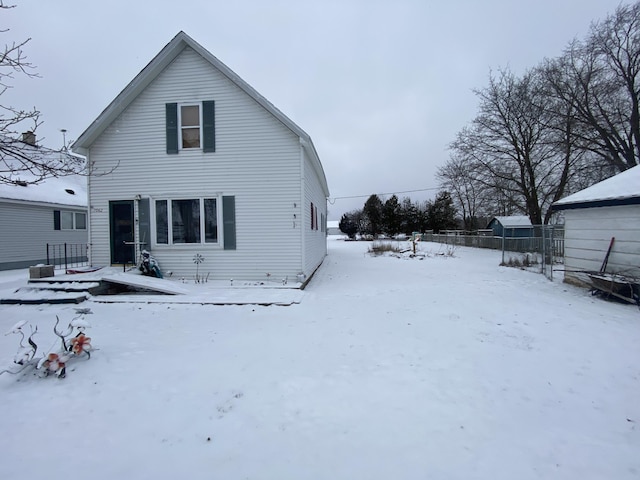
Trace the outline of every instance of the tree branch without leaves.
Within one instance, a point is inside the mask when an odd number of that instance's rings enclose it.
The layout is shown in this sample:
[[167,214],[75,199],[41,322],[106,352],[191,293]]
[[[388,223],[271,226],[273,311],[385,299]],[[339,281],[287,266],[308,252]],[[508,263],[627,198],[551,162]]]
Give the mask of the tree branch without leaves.
[[[35,132],[42,123],[40,111],[35,107],[27,109],[1,103],[0,108],[0,184],[36,184],[47,178],[81,174],[88,175],[96,175],[86,167],[84,159],[68,153],[65,146],[60,150],[53,150],[35,145]],[[18,76],[25,76],[31,78],[39,77],[33,64],[28,61],[23,49],[31,39],[29,38],[23,41],[5,43],[4,49],[0,49],[0,96],[12,87],[12,81]],[[7,5],[0,0],[0,15],[5,10],[14,8],[14,5]],[[28,132],[27,141],[19,139],[24,132]],[[6,29],[0,32],[5,34],[10,30]],[[102,175],[110,173],[112,171],[99,173]]]

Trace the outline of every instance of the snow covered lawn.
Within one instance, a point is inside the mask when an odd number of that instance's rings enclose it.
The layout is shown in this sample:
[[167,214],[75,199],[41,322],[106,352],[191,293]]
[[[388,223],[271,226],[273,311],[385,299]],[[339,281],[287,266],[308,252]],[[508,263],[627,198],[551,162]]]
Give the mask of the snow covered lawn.
[[[454,257],[429,255],[424,260],[366,256],[370,244],[329,239],[329,256],[296,304],[289,306],[230,306],[85,302],[80,306],[92,308],[90,336],[96,349],[90,360],[79,359],[69,367],[66,379],[0,375],[0,479],[83,477],[93,479],[346,479],[631,479],[640,477],[640,311],[634,306],[603,301],[578,288],[548,281],[541,275],[498,266],[501,252],[458,248]],[[51,331],[57,314],[65,324],[74,316],[74,306],[0,306],[0,334],[24,318],[40,328],[36,338],[45,349],[54,343]],[[0,367],[10,364],[17,348],[17,335],[0,336]],[[422,251],[436,254],[442,246],[422,243]]]

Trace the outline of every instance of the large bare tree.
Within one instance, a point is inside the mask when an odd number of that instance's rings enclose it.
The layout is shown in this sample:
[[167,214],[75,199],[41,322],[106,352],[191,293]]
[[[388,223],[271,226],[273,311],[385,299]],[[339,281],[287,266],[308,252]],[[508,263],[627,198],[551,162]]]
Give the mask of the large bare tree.
[[484,227],[478,223],[478,218],[486,215],[487,211],[495,210],[490,207],[493,203],[491,194],[489,195],[490,189],[477,178],[477,165],[472,158],[466,157],[458,152],[453,152],[446,164],[438,168],[437,175],[441,189],[445,190],[450,192],[455,205],[462,218],[465,230],[470,231]]
[[640,164],[640,3],[627,6],[621,6],[603,21],[593,23],[586,41],[572,41],[562,56],[545,64],[547,79],[555,97],[563,102],[570,111],[574,125],[574,134],[578,137],[580,147],[599,158],[600,165],[609,165],[619,172]]
[[476,91],[480,104],[480,111],[470,126],[462,131],[452,145],[453,153],[466,159],[473,165],[474,178],[488,189],[497,192],[510,201],[536,225],[548,221],[548,209],[552,201],[561,194],[560,190],[564,188],[563,173],[565,165],[558,156],[551,137],[543,85],[537,71],[529,71],[520,78],[508,70],[502,70],[490,76],[488,86]]

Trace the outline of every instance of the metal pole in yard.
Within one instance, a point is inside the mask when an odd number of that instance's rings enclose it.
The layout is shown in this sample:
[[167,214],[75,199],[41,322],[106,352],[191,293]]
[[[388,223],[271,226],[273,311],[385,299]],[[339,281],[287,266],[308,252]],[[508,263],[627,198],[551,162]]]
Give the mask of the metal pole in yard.
[[554,245],[554,238],[555,236],[554,227],[552,224],[549,231],[549,277],[552,282],[553,280],[553,268],[555,252]]
[[47,265],[50,265],[49,248],[49,245],[47,242],[46,247],[46,251]]
[[548,265],[547,264],[547,251],[548,249],[547,244],[548,228],[543,225],[541,229],[542,244],[541,248],[541,252],[542,256],[541,265],[542,273],[544,274]]
[[65,273],[68,268],[67,261],[67,243],[64,243],[64,251],[65,269]]

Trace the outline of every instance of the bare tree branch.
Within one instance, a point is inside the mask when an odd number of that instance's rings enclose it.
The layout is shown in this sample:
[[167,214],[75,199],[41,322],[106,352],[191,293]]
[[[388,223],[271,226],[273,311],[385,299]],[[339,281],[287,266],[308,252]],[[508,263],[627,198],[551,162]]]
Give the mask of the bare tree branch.
[[[0,184],[36,184],[49,177],[57,177],[73,175],[105,175],[114,170],[117,166],[107,172],[95,172],[86,166],[84,158],[68,153],[66,144],[61,150],[52,150],[36,145],[35,133],[42,122],[41,113],[35,106],[27,109],[3,103],[0,106]],[[25,76],[29,78],[39,78],[34,65],[28,61],[23,49],[31,39],[29,38],[23,41],[15,41],[7,43],[0,50],[0,96],[12,87],[12,81],[18,76]],[[7,4],[0,0],[0,13],[16,6]],[[7,33],[9,29],[0,30],[0,33]],[[28,140],[23,142],[25,134]]]

